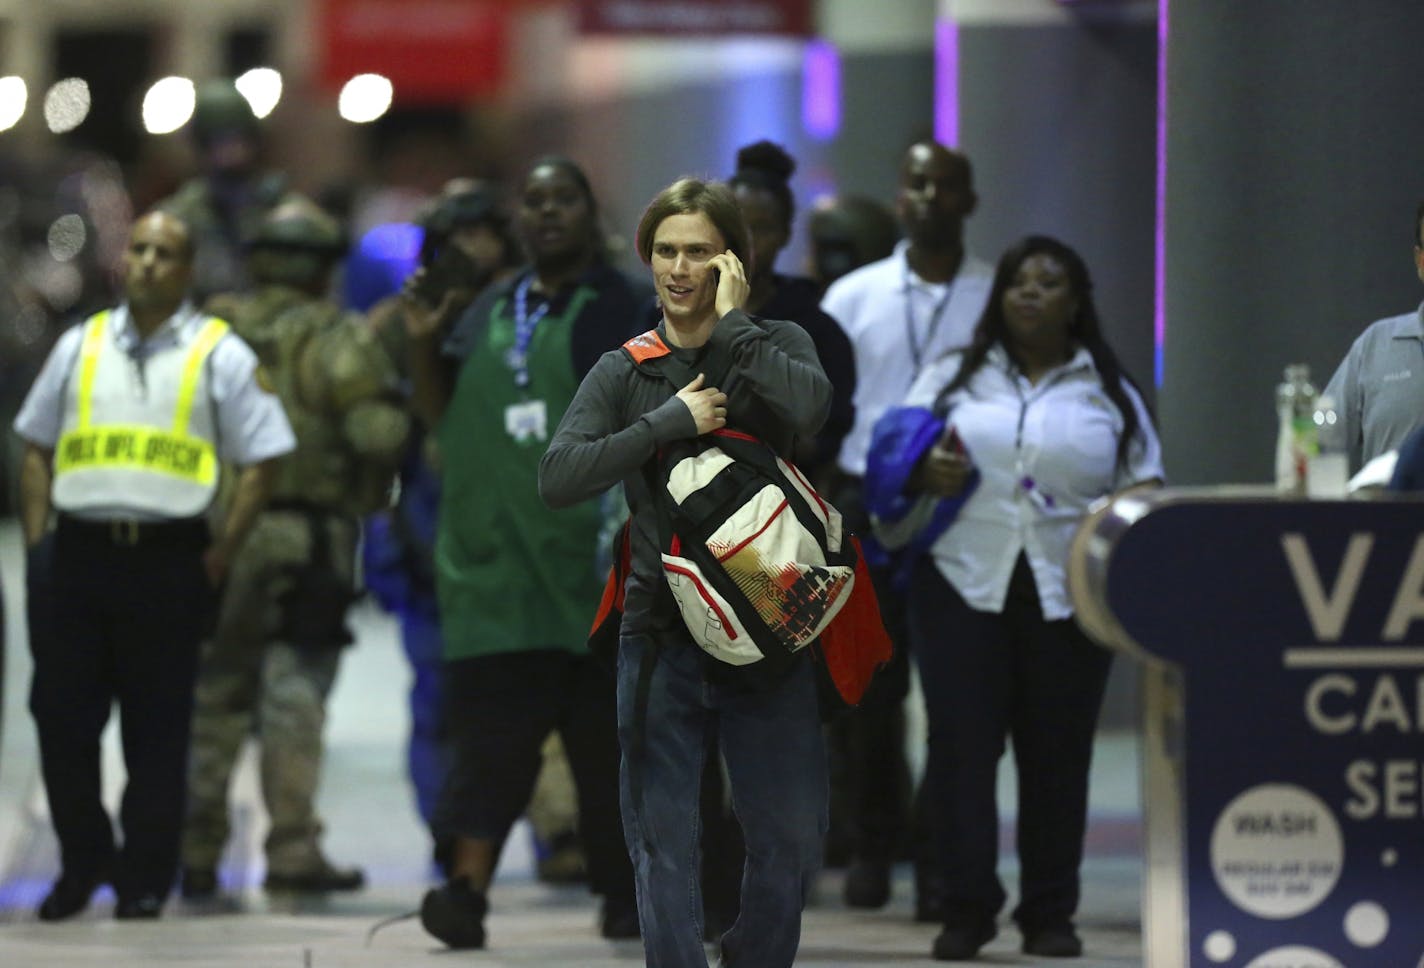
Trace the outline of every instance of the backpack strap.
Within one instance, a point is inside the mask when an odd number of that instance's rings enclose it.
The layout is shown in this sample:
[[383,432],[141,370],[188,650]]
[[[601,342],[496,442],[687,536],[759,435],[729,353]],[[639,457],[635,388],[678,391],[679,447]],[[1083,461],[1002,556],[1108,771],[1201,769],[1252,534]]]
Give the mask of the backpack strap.
[[626,341],[622,346],[623,351],[629,355],[635,365],[640,365],[648,361],[671,355],[671,350],[665,343],[656,329],[651,329]]
[[631,569],[631,520],[625,520],[615,539],[615,550],[600,603],[587,642],[589,649],[599,658],[607,662],[610,668],[616,665],[616,657],[624,609],[626,582]]
[[666,343],[656,328],[630,339],[623,344],[622,349],[639,369],[662,376],[679,391],[701,372],[706,376],[706,386],[718,386],[727,391],[728,375],[731,370],[731,361],[726,359],[720,354],[709,353],[695,370],[678,358]]
[[[645,639],[646,647],[639,664],[633,700],[633,721],[630,742],[629,786],[631,802],[641,809],[643,794],[643,770],[646,753],[647,716],[653,674],[657,664],[660,644],[657,635],[647,635]],[[638,368],[657,372],[679,389],[692,379],[691,374],[681,383],[676,383],[677,374],[687,371],[687,367],[677,360],[656,329],[651,329],[626,341],[621,348]],[[665,493],[660,493],[659,470],[659,455],[655,453],[640,469],[645,486],[656,511],[659,553],[671,546],[672,528]],[[665,612],[672,596],[662,582],[654,593],[650,611],[655,625],[660,612]]]

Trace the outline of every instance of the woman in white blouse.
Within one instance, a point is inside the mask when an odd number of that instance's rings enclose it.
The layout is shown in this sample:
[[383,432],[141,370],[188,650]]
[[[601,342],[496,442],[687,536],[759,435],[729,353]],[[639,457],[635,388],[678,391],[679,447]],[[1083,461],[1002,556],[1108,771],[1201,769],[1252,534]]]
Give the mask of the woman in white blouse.
[[1072,921],[1077,905],[1093,737],[1111,656],[1088,639],[1073,620],[1064,571],[1073,533],[1095,500],[1135,485],[1162,482],[1160,447],[1149,411],[1101,335],[1087,268],[1075,251],[1054,239],[1033,235],[1009,249],[998,264],[991,294],[970,346],[930,364],[916,379],[905,404],[932,408],[945,415],[947,429],[911,474],[907,492],[961,498],[974,470],[979,476],[958,513],[914,570],[909,593],[910,636],[930,720],[927,771],[935,827],[937,860],[946,882],[944,927],[932,954],[940,960],[971,959],[996,933],[996,917],[1007,897],[997,876],[998,813],[995,795],[997,764],[1011,736],[1019,780],[1018,846],[1022,870],[1020,903],[1013,913],[1029,955],[1073,957],[1083,950]]

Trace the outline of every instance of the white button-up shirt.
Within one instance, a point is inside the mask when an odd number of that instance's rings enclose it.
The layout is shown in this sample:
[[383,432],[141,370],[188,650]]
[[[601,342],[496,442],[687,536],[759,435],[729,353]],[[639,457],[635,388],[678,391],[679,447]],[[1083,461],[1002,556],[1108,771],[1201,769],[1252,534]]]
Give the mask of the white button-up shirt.
[[[1126,379],[1121,385],[1137,414],[1138,426],[1123,463],[1117,462],[1117,445],[1124,425],[1121,413],[1106,394],[1089,352],[1079,347],[1070,360],[1031,385],[998,345],[966,386],[950,397],[948,418],[982,478],[953,523],[930,549],[938,569],[973,609],[1001,613],[1016,560],[1024,552],[1032,569],[1045,620],[1066,619],[1073,614],[1065,580],[1070,542],[1091,503],[1135,483],[1164,478],[1159,440],[1141,396]],[[919,375],[904,404],[929,407],[959,371],[962,355],[956,352],[933,363]]]
[[986,262],[966,254],[954,279],[947,283],[927,283],[910,268],[906,254],[909,243],[902,241],[891,256],[860,268],[835,281],[823,296],[822,309],[840,324],[853,346],[856,372],[854,425],[843,441],[837,464],[849,475],[864,476],[873,426],[888,408],[899,405],[920,369],[952,349],[966,346],[983,311],[992,284],[993,268]]

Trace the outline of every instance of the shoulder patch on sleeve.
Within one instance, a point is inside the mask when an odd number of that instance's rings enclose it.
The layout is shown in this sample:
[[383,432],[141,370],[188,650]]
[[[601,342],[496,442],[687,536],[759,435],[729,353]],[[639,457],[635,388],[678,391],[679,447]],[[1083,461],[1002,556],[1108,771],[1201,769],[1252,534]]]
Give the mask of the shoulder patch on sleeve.
[[671,351],[662,340],[657,331],[653,329],[627,340],[622,347],[633,360],[635,364],[640,364],[648,360],[668,355]]

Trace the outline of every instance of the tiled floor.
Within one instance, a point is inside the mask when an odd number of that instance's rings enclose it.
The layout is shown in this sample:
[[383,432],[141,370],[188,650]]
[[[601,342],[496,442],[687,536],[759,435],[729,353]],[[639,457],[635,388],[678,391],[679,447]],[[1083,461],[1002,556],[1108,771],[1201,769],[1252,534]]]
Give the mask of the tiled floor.
[[[110,893],[101,893],[84,917],[56,925],[39,923],[31,913],[55,872],[55,851],[38,776],[33,728],[24,705],[30,665],[21,620],[18,535],[12,522],[0,522],[0,568],[5,590],[8,648],[0,752],[0,968],[183,965],[195,968],[317,968],[469,964],[496,966],[628,966],[643,962],[638,943],[607,944],[596,936],[596,906],[581,890],[548,888],[534,880],[527,836],[518,830],[506,850],[492,896],[489,950],[469,953],[445,953],[412,919],[393,923],[368,939],[377,922],[412,911],[426,885],[428,848],[404,780],[405,688],[408,677],[391,621],[368,606],[357,609],[358,643],[348,653],[330,708],[329,749],[321,797],[328,853],[339,862],[365,865],[371,885],[360,894],[299,902],[266,896],[260,888],[263,824],[251,759],[244,759],[234,792],[235,837],[223,868],[232,901],[199,909],[174,900],[159,923],[114,922]],[[1101,968],[1140,965],[1137,745],[1132,735],[1112,734],[1099,741],[1093,784],[1092,816],[1080,923],[1088,952],[1079,964]],[[805,917],[799,964],[823,966],[926,965],[935,926],[913,924],[910,872],[899,870],[891,904],[881,912],[850,911],[840,903],[840,873],[824,874]],[[1019,935],[1007,924],[980,956],[987,962],[1008,965],[1063,964],[1019,955]],[[123,769],[112,741],[107,749],[106,790],[116,799]],[[1014,868],[1008,839],[1004,872],[1012,896]],[[1005,769],[1003,804],[1012,804],[1011,781]]]

